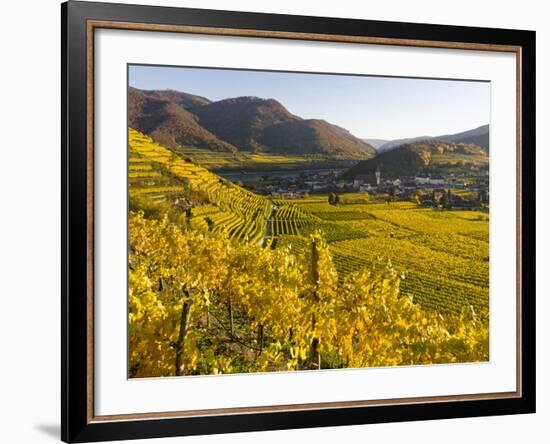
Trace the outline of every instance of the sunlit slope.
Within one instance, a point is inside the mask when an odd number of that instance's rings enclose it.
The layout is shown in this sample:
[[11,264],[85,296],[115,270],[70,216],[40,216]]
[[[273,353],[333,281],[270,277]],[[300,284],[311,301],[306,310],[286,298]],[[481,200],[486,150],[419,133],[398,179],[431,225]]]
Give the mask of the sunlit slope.
[[[489,307],[489,226],[487,214],[474,211],[437,211],[419,206],[411,202],[394,202],[390,204],[378,204],[328,205],[326,198],[297,201],[295,206],[304,213],[316,218],[315,228],[320,230],[327,241],[337,269],[341,277],[365,268],[372,270],[380,269],[390,262],[394,268],[405,276],[400,285],[402,293],[412,295],[414,300],[427,308],[453,312],[459,312],[470,304],[474,309],[484,311]],[[279,246],[289,245],[297,251],[307,253],[308,245],[304,236],[284,235],[279,237]]]
[[182,159],[150,138],[130,128],[129,133],[129,195],[161,202],[167,200],[177,205],[180,194],[190,190],[199,192],[207,198],[208,203],[192,209],[189,214],[190,222],[198,228],[210,229],[214,231],[223,230],[232,238],[254,241],[260,241],[265,235],[266,221],[272,211],[269,201],[225,180],[203,168]]

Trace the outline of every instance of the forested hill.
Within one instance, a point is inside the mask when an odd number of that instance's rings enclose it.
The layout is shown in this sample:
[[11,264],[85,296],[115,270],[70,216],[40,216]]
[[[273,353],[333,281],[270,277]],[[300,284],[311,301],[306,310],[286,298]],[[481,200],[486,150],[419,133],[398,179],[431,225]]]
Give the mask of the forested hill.
[[456,143],[434,140],[430,140],[401,145],[394,149],[381,153],[374,158],[358,163],[345,173],[342,177],[346,179],[353,179],[360,175],[366,175],[373,174],[378,168],[385,177],[412,176],[418,174],[430,166],[446,164],[454,164],[459,162],[488,163],[489,157],[483,148],[472,144]]
[[189,146],[219,151],[234,152],[241,151],[286,154],[317,155],[328,158],[339,159],[367,159],[373,157],[376,151],[370,144],[356,137],[345,129],[320,119],[304,119],[291,113],[280,103],[273,99],[264,99],[256,97],[239,97],[212,102],[203,97],[176,91],[146,91],[133,88],[128,89],[128,112],[129,126],[147,134],[170,148]]
[[405,144],[410,144],[415,142],[431,140],[435,140],[458,143],[473,144],[481,147],[487,152],[489,152],[489,126],[488,124],[462,132],[437,136],[417,136],[409,138],[397,139],[388,141],[376,147],[379,153],[391,150]]

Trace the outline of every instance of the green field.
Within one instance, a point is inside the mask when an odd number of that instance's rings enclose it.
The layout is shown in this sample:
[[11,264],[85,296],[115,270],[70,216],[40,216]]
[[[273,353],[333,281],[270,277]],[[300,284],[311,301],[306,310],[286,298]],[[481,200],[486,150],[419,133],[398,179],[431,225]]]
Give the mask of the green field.
[[[130,130],[129,163],[129,186],[130,200],[140,206],[152,203],[163,204],[176,208],[181,199],[186,199],[190,191],[197,193],[191,209],[180,220],[196,229],[223,232],[238,242],[251,242],[273,248],[288,248],[292,251],[308,254],[309,236],[319,230],[328,243],[340,278],[362,269],[377,270],[390,264],[402,275],[401,292],[410,295],[425,308],[456,313],[470,305],[476,310],[488,311],[489,291],[489,219],[486,213],[471,211],[439,211],[409,202],[394,202],[388,203],[368,202],[363,194],[342,194],[341,204],[330,206],[326,196],[297,200],[274,200],[254,194],[212,173],[208,169],[227,167],[236,163],[234,155],[225,153],[209,153],[199,150],[174,153],[136,131]],[[276,163],[280,166],[287,162],[295,165],[299,159],[283,156],[269,156],[250,154],[238,154],[241,167],[248,162],[258,166]],[[311,158],[300,158],[305,162],[312,162]]]

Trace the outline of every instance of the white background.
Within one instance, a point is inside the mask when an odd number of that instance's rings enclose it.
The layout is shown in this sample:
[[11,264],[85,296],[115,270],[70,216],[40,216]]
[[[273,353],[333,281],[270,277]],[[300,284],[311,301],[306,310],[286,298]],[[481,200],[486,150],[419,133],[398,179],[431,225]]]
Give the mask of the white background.
[[[59,84],[59,3],[52,0],[31,1],[6,3],[2,9],[0,85],[2,89],[0,108],[2,139],[0,183],[2,210],[0,237],[0,268],[2,308],[0,312],[0,389],[1,441],[9,443],[39,443],[57,441],[59,426],[59,327],[60,225]],[[537,114],[538,231],[537,272],[542,277],[548,268],[549,233],[541,227],[550,225],[547,194],[550,190],[544,175],[550,156],[547,149],[549,143],[550,91],[547,81],[550,76],[550,30],[547,22],[549,15],[540,1],[462,1],[459,5],[435,1],[362,2],[341,0],[337,2],[279,0],[263,5],[256,1],[158,1],[148,0],[152,4],[361,18],[372,19],[530,29],[537,29]],[[550,385],[544,374],[549,375],[549,325],[544,323],[549,304],[544,295],[549,295],[550,285],[540,279],[537,285],[538,320],[538,411],[536,415],[375,425],[158,440],[154,442],[218,443],[293,442],[390,442],[455,443],[491,441],[502,443],[523,441],[547,442],[550,416]]]

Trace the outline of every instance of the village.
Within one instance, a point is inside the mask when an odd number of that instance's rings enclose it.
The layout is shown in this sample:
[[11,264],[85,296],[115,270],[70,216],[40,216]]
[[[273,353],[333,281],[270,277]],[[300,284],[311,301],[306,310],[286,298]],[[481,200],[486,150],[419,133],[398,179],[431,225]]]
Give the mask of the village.
[[488,206],[489,200],[489,176],[487,167],[474,165],[469,167],[438,172],[426,172],[412,176],[385,177],[379,169],[372,174],[357,175],[353,180],[342,178],[344,170],[333,169],[302,172],[281,176],[271,177],[265,174],[260,180],[246,181],[237,181],[249,190],[262,195],[270,196],[275,199],[303,199],[313,195],[336,193],[366,193],[373,197],[387,197],[393,200],[415,200],[426,206],[433,207],[441,207],[442,196],[444,195],[445,207],[455,209],[478,209]]

